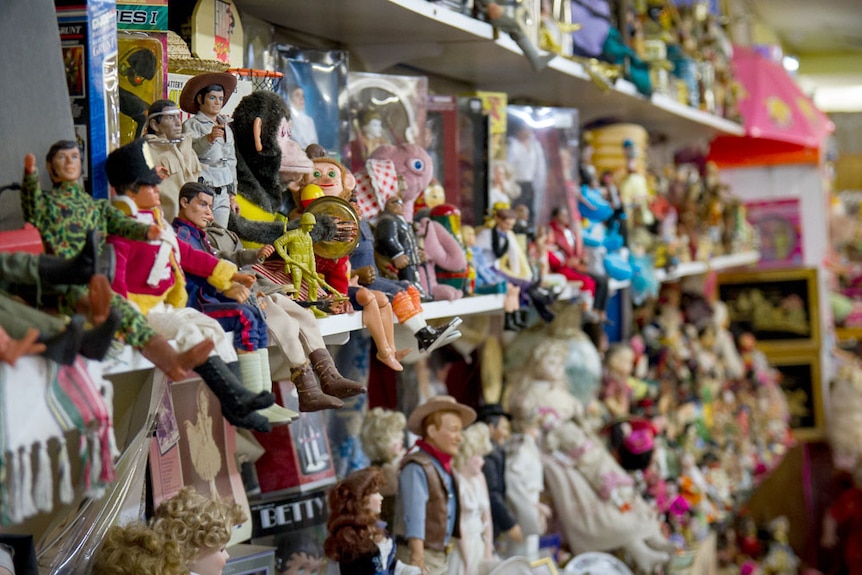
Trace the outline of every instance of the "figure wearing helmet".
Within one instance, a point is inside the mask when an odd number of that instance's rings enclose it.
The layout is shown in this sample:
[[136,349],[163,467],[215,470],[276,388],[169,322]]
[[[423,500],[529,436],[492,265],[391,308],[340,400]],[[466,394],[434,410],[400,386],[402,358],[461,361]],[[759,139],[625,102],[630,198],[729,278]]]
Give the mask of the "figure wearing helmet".
[[301,293],[302,280],[305,279],[307,287],[307,301],[314,301],[318,299],[319,278],[317,273],[313,248],[313,243],[310,233],[316,222],[315,216],[310,213],[303,213],[300,222],[300,227],[286,232],[273,244],[277,252],[285,261],[285,273],[290,275],[297,293]]

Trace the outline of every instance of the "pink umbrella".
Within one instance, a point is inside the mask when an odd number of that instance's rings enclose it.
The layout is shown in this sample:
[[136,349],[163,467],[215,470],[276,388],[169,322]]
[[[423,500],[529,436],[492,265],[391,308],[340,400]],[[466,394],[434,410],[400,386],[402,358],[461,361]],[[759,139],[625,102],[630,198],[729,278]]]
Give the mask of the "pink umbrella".
[[745,47],[734,46],[733,63],[736,80],[741,90],[738,106],[743,119],[747,135],[753,138],[774,140],[816,149],[822,146],[826,138],[834,129],[834,125],[825,114],[818,110],[782,67]]

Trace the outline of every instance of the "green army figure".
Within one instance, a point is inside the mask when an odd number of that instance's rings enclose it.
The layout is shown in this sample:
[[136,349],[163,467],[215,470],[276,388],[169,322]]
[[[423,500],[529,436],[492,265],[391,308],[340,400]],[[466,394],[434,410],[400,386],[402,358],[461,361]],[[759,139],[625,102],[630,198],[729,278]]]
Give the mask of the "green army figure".
[[315,216],[310,213],[305,213],[301,216],[300,227],[286,232],[273,244],[277,252],[285,261],[285,273],[291,276],[294,286],[299,290],[304,277],[308,288],[307,300],[312,301],[317,300],[318,288],[320,279],[317,273],[312,239],[310,233],[316,222]]

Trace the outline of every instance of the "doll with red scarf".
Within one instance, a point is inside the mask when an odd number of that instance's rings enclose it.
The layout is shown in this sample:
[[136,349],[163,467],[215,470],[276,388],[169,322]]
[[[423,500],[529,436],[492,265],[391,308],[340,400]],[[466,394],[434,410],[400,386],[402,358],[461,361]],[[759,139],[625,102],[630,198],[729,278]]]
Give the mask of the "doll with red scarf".
[[457,498],[458,481],[452,467],[452,458],[457,453],[461,438],[461,429],[476,420],[476,412],[471,408],[456,401],[452,396],[435,396],[418,407],[409,415],[407,426],[408,430],[421,437],[401,462],[395,531],[398,541],[396,557],[406,563],[419,567],[428,575],[445,575],[448,571],[448,562],[455,538],[459,537],[460,512]]

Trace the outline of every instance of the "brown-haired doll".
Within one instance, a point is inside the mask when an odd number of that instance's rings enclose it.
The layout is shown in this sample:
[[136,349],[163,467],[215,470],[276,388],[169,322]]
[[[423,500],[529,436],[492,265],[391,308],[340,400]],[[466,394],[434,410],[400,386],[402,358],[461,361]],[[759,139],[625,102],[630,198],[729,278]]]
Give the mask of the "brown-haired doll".
[[[371,575],[394,574],[396,570],[395,545],[379,518],[383,498],[379,491],[384,483],[383,471],[375,466],[353,472],[342,480],[330,491],[328,499],[330,514],[327,524],[328,536],[324,544],[324,551],[327,557],[339,563],[341,575]],[[409,566],[403,565],[397,572],[407,575]],[[416,575],[420,572],[415,568]]]

